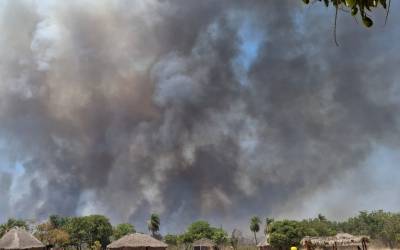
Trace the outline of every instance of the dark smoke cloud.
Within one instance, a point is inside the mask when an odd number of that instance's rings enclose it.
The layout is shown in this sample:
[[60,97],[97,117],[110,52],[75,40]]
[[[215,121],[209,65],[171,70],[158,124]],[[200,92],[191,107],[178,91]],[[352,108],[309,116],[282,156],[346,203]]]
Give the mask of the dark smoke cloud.
[[[293,213],[290,202],[299,202],[352,170],[361,169],[376,144],[397,149],[399,137],[398,46],[394,44],[400,34],[394,25],[400,19],[394,11],[386,28],[379,27],[383,15],[378,14],[376,28],[366,31],[345,15],[341,16],[338,25],[338,38],[342,46],[338,48],[333,45],[331,12],[321,10],[322,6],[307,8],[295,1],[170,1],[72,1],[61,3],[6,1],[1,11],[0,68],[0,136],[13,163],[22,164],[23,170],[19,177],[0,172],[2,203],[0,210],[5,215],[42,219],[53,213],[67,215],[103,213],[111,217],[113,222],[130,221],[141,227],[151,211],[160,213],[166,230],[182,230],[186,223],[202,217],[231,227],[245,223],[251,214],[275,216],[282,206]],[[245,22],[251,23],[249,32],[262,36],[256,58],[246,68],[238,62],[246,42],[241,33]]]

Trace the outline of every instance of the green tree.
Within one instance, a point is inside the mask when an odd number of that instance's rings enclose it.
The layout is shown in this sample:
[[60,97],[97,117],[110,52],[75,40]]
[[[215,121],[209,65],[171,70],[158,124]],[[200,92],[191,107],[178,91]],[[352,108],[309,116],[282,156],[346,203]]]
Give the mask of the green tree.
[[10,218],[9,218],[6,223],[0,225],[0,237],[1,237],[7,232],[13,228],[16,227],[24,228],[25,230],[29,230],[29,228],[26,222],[26,221],[18,219]]
[[147,222],[148,228],[154,238],[155,234],[155,233],[159,231],[160,223],[160,218],[158,214],[152,213],[154,214],[151,214],[150,218]]
[[88,238],[89,226],[88,220],[83,217],[73,217],[68,219],[66,224],[65,224],[64,228],[68,233],[70,236],[70,244],[74,246],[79,250],[82,249],[82,244],[88,242]]
[[62,217],[58,215],[50,215],[49,218],[49,222],[52,224],[53,228],[61,228],[66,224],[67,220],[67,218],[66,217]]
[[83,217],[85,221],[86,220],[87,220],[88,228],[87,234],[88,238],[86,243],[91,246],[94,245],[95,241],[99,241],[103,247],[104,247],[110,243],[110,237],[113,233],[113,229],[111,223],[110,225],[109,219],[102,215],[91,215],[89,216]]
[[308,229],[308,236],[332,236],[336,234],[337,232],[336,227],[336,223],[327,220],[324,216],[320,215],[318,215],[318,217],[314,219],[305,220],[301,221],[302,227]]
[[198,240],[202,238],[205,238],[212,239],[213,233],[213,229],[207,221],[203,221],[201,220],[193,223],[189,226],[186,233],[191,240],[192,241]]
[[185,233],[180,235],[177,237],[177,242],[180,246],[180,244],[184,245],[184,249],[186,249],[186,250],[191,248],[191,244],[193,241],[192,235],[189,234],[189,233]]
[[259,217],[257,216],[253,216],[250,220],[250,230],[253,232],[254,236],[256,246],[257,244],[257,238],[256,233],[258,233],[260,229],[260,225],[261,221]]
[[228,236],[226,232],[221,228],[213,228],[212,233],[211,239],[218,245],[222,245],[226,243],[228,240]]
[[278,249],[285,248],[289,246],[289,243],[287,242],[290,242],[286,235],[281,233],[275,232],[274,232],[270,234],[270,239],[269,237],[270,243],[270,244]]
[[176,235],[171,234],[167,234],[166,236],[165,234],[164,240],[168,245],[172,245],[176,246],[178,243],[178,236]]
[[384,226],[388,219],[392,214],[384,212],[381,210],[370,212],[365,211],[361,211],[358,216],[350,218],[345,222],[339,224],[340,229],[345,232],[352,234],[359,235],[368,235],[374,239],[378,239],[382,236],[381,234],[384,228]]
[[291,220],[284,220],[282,221],[277,221],[273,222],[271,226],[270,237],[270,243],[273,247],[280,248],[288,248],[291,246],[299,246],[301,239],[307,236],[312,236],[316,233],[310,228],[309,228],[302,222]]
[[271,224],[274,220],[275,219],[270,218],[266,218],[264,232],[265,236],[266,235],[269,233]]
[[204,238],[210,239],[212,240],[219,245],[226,243],[228,241],[228,237],[226,231],[225,231],[221,228],[212,227],[207,221],[200,220],[193,223],[189,226],[185,233],[179,236],[178,237],[178,243],[182,243],[187,245],[191,243],[196,240],[198,240]]
[[105,216],[101,215],[89,215],[91,216],[77,217],[73,217],[68,219],[64,227],[70,236],[70,244],[76,246],[78,250],[82,249],[82,244],[85,243],[90,246],[94,245],[95,241],[99,241],[104,248],[110,241],[110,237],[113,233],[112,226],[109,221]]
[[123,224],[118,224],[113,230],[113,236],[114,240],[120,239],[120,238],[124,236],[135,232],[135,229],[133,225],[128,223],[121,223]]
[[369,235],[373,239],[377,239],[383,242],[387,246],[391,248],[398,246],[400,244],[399,240],[400,232],[400,214],[396,213],[384,212],[382,209],[381,210],[369,212],[365,211],[361,211],[358,216],[350,218],[346,221],[338,224],[338,228],[342,231],[352,234],[359,235]]

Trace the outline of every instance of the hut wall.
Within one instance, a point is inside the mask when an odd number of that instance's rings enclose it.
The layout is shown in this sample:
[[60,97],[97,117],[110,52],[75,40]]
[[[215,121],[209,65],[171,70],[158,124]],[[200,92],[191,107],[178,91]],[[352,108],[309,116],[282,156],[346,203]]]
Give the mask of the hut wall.
[[112,248],[112,250],[166,250],[166,247],[123,247],[121,248]]
[[146,250],[146,248],[144,247],[122,247],[120,248],[113,248],[108,250]]
[[206,246],[195,246],[194,245],[193,250],[215,250],[215,248],[214,247]]
[[[26,248],[22,250],[47,250],[46,249],[46,247],[39,247],[35,248]],[[0,248],[0,250],[20,250],[22,249],[6,249]]]
[[166,250],[166,248],[164,247],[148,247],[147,250]]
[[271,246],[259,246],[258,249],[261,250],[271,250]]
[[[340,250],[358,250],[357,245],[353,245],[349,246],[338,246],[337,249]],[[360,243],[359,247],[362,249],[362,245]]]
[[[338,245],[337,248],[337,250],[358,250],[357,245],[343,246]],[[313,249],[315,250],[333,250],[333,246],[319,247],[318,246]],[[304,247],[301,248],[304,250],[306,250],[306,248]],[[360,247],[361,248],[362,248],[361,244]]]

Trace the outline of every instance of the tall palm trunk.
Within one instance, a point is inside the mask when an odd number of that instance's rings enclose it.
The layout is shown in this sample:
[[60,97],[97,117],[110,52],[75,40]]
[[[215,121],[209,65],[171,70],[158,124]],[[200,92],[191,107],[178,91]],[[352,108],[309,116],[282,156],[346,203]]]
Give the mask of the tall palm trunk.
[[253,234],[254,232],[254,236],[256,247],[258,243],[257,241],[256,232],[254,230]]

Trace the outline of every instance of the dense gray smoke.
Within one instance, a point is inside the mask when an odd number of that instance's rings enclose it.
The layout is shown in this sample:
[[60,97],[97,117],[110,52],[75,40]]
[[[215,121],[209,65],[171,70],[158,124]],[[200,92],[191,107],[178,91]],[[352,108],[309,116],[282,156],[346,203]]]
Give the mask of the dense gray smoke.
[[[143,223],[151,211],[160,213],[165,231],[181,230],[191,221],[202,218],[228,227],[245,223],[252,214],[278,216],[282,206],[291,214],[301,213],[290,202],[307,202],[307,197],[346,175],[348,171],[361,169],[377,144],[397,150],[399,138],[399,45],[400,31],[396,26],[400,20],[396,12],[391,13],[388,25],[383,28],[383,11],[375,16],[375,29],[367,30],[357,24],[346,14],[339,15],[338,36],[341,47],[334,46],[332,35],[333,12],[318,4],[306,8],[300,1],[221,1],[201,0],[153,1],[18,1],[1,2],[0,27],[0,164],[10,166],[14,170],[0,169],[1,219],[11,216],[42,219],[52,214],[70,215],[100,213],[107,215],[115,222],[130,221],[144,231]],[[391,9],[400,8],[395,0]]]

